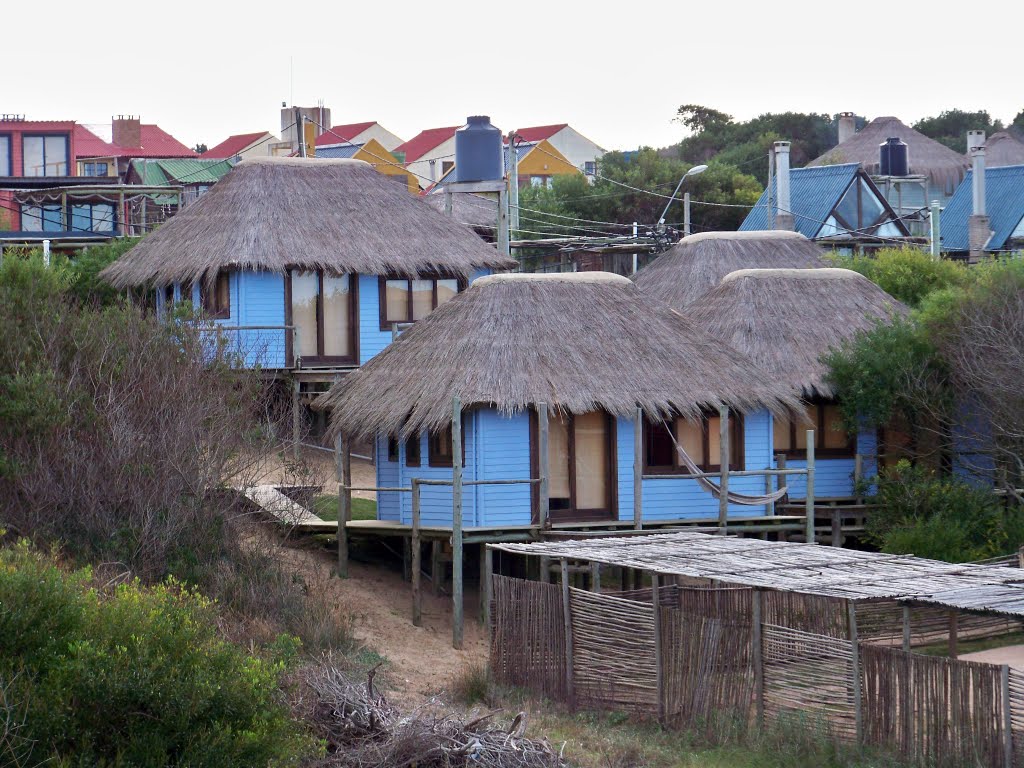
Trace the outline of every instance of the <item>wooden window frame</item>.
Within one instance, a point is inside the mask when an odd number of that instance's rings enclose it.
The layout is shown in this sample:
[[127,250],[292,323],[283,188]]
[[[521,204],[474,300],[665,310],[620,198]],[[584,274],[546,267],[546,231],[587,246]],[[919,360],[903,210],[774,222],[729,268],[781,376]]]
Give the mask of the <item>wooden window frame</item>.
[[396,463],[400,462],[400,442],[396,437],[388,436],[387,439],[386,454],[388,463]]
[[[617,421],[610,413],[602,412],[606,421],[607,457],[608,466],[606,508],[577,510],[576,501],[576,468],[574,414],[568,414],[568,432],[570,505],[568,509],[560,510],[549,509],[549,522],[583,522],[615,520],[618,516],[617,437]],[[536,408],[531,408],[529,420],[530,457],[531,477],[538,478],[540,475],[538,438],[539,434],[538,414]],[[531,519],[534,524],[539,523],[539,486],[534,482],[531,486]]]
[[[745,464],[744,418],[741,413],[730,411],[728,415],[731,459],[729,463],[729,471],[743,471]],[[690,470],[685,466],[680,464],[678,453],[673,450],[673,463],[671,467],[648,464],[648,449],[651,427],[662,427],[662,424],[653,424],[645,419],[643,426],[643,468],[644,474],[689,474]],[[714,464],[708,455],[710,442],[709,419],[718,417],[718,413],[705,412],[701,414],[702,444],[703,462],[695,461],[703,472],[721,472],[720,458],[714,457]],[[665,421],[676,438],[676,426],[678,422],[688,420],[680,416]]]
[[[351,346],[352,354],[348,356],[328,356],[324,354],[324,318],[322,298],[323,294],[324,270],[313,270],[289,265],[286,270],[284,303],[285,311],[285,325],[293,326],[292,297],[292,274],[293,270],[315,273],[318,278],[318,289],[316,305],[317,339],[317,355],[303,358],[304,362],[313,365],[358,365],[360,357],[359,298],[359,281],[357,273],[341,273],[349,277]],[[293,347],[293,333],[285,332],[285,357],[290,368],[295,366],[295,351]],[[327,276],[342,276],[330,274]]]
[[[409,278],[398,276],[379,276],[378,282],[380,331],[391,331],[394,325],[406,325],[416,322],[413,318],[413,303],[412,280],[430,280],[432,284],[432,301],[431,312],[438,308],[438,290],[437,281],[442,280],[457,280],[457,293],[463,292],[467,286],[467,282],[463,277],[439,275],[426,275],[416,278]],[[406,320],[390,320],[387,316],[387,303],[386,299],[387,281],[406,281],[407,293]]]
[[[439,432],[429,432],[427,437],[428,457],[428,466],[436,468],[453,468],[452,457],[439,455],[435,448],[435,440],[443,438],[447,435],[449,443],[451,442],[451,426],[449,426]],[[464,413],[461,420],[462,434],[461,448],[462,458],[462,466],[465,467],[466,447],[466,414]]]
[[[814,426],[815,434],[815,458],[853,458],[857,452],[857,434],[847,436],[847,445],[842,448],[825,448],[824,443],[824,438],[825,407],[839,405],[836,401],[821,399],[817,399],[810,401],[806,401],[804,405],[816,407],[816,418]],[[789,418],[789,447],[782,449],[776,447],[774,439],[774,423],[772,433],[772,456],[783,454],[789,459],[804,460],[807,456],[806,449],[796,449],[797,419]],[[806,425],[800,424],[799,428],[806,429]]]
[[[219,271],[215,279],[214,288],[212,292],[208,290],[205,280],[200,285],[200,303],[205,316],[211,319],[231,319],[231,286],[230,273],[225,271]],[[221,306],[218,301],[220,297],[220,286],[222,278],[226,285],[226,306]]]
[[[421,433],[416,433],[415,435],[408,438],[405,443],[406,467],[420,467],[422,464],[422,454]],[[409,451],[411,446],[415,446],[415,460],[412,459],[413,451]]]

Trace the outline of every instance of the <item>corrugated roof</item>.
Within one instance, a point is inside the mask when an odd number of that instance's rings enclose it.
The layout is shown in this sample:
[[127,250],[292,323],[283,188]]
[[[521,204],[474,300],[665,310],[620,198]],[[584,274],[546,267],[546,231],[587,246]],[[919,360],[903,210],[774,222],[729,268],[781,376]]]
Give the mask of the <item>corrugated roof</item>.
[[329,131],[326,131],[316,138],[316,146],[336,144],[345,141],[352,141],[359,135],[376,124],[376,121],[370,121],[344,125],[335,125],[330,127]]
[[[987,168],[985,173],[986,199],[986,208],[993,234],[985,248],[986,252],[1003,250],[1009,237],[1024,218],[1024,164],[997,168]],[[969,171],[957,189],[941,215],[942,250],[951,251],[969,251],[968,222],[973,211],[972,190],[973,171]]]
[[84,126],[75,124],[74,129],[74,134],[76,158],[101,157],[114,157],[119,156],[119,148],[105,141],[90,130]]
[[[859,163],[841,164],[790,170],[790,196],[796,231],[811,239],[815,237],[859,169]],[[757,203],[739,227],[739,231],[771,230],[770,222],[777,213],[777,193],[773,177],[772,186],[772,219],[767,214],[767,189],[763,192]]]
[[413,162],[431,150],[453,137],[459,126],[429,129],[422,131],[411,139],[397,147],[394,151],[395,153],[404,152],[407,164]]
[[[157,158],[198,158],[196,153],[155,124],[141,124],[140,129],[140,145],[135,147],[126,147],[105,142],[86,128],[76,129],[75,133],[76,145],[76,154],[78,158],[95,157]],[[86,141],[84,148],[79,144],[80,138]]]
[[363,147],[363,144],[335,144],[333,145],[316,147],[316,157],[321,158],[348,159],[354,157],[357,152]]
[[541,126],[537,126],[517,129],[516,132],[525,142],[538,142],[549,138],[565,128],[569,125],[566,123]]
[[145,185],[158,186],[184,184],[213,184],[220,180],[233,166],[231,159],[200,159],[137,159],[132,161],[132,165]]
[[267,135],[267,131],[234,135],[230,136],[219,144],[203,153],[202,157],[208,159],[221,159],[234,157],[247,148]]

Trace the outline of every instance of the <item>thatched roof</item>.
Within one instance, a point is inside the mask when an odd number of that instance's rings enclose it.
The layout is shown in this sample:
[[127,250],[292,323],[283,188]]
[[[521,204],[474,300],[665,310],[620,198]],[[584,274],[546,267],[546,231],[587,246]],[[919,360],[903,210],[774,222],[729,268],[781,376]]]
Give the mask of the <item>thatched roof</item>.
[[822,269],[747,269],[728,274],[722,283],[683,314],[707,333],[749,356],[773,381],[784,383],[805,397],[832,397],[834,390],[823,380],[827,369],[821,361],[822,354],[861,331],[867,331],[896,315],[906,315],[906,307],[859,273],[844,269],[826,268]]
[[511,415],[539,402],[572,414],[602,409],[619,416],[631,416],[638,404],[649,414],[696,414],[700,408],[727,404],[742,411],[764,407],[777,411],[795,402],[786,385],[773,383],[747,359],[704,333],[673,310],[645,299],[630,280],[606,272],[557,274],[505,274],[482,278],[419,322],[358,371],[347,376],[316,402],[316,407],[332,409],[332,429],[358,438],[380,433],[407,435],[423,429],[436,430],[450,423],[452,397],[458,394],[465,408],[487,404]]
[[879,145],[892,137],[899,138],[908,145],[908,157],[910,174],[927,176],[938,188],[951,190],[960,182],[970,164],[963,155],[911,128],[894,116],[884,116],[876,118],[844,142],[809,163],[808,166],[832,165],[858,162],[867,173],[875,175],[879,174]]
[[[498,201],[471,193],[452,193],[452,216],[454,220],[470,227],[484,228],[496,232],[498,215]],[[443,213],[445,206],[445,194],[441,192],[433,192],[421,198],[427,205]]]
[[195,203],[189,205],[100,274],[117,287],[206,279],[211,281],[219,269],[246,269],[282,272],[290,267],[369,274],[396,274],[408,276],[430,273],[468,275],[475,267],[508,268],[516,265],[457,222],[438,213],[363,161],[263,157],[242,161]]
[[1024,142],[1008,131],[1001,131],[987,138],[985,145],[985,162],[987,167],[992,168],[1024,164]]
[[753,231],[749,232],[708,232],[686,237],[637,273],[633,279],[644,294],[680,311],[717,286],[726,275],[739,269],[756,268],[819,268],[827,265],[821,248],[799,233],[788,231]]

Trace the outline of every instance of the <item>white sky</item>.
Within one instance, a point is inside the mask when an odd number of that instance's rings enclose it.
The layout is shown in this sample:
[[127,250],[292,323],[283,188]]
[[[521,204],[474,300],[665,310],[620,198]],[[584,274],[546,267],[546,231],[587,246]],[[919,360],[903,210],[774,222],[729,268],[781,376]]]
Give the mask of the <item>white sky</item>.
[[[187,144],[216,144],[230,134],[280,129],[280,102],[292,102],[288,60],[294,60],[294,103],[307,106],[322,98],[336,124],[375,119],[406,140],[423,128],[460,124],[468,114],[488,114],[502,130],[565,121],[610,150],[678,142],[684,129],[671,121],[680,103],[700,103],[746,119],[768,111],[839,112],[847,109],[869,117],[893,113],[907,122],[951,108],[984,109],[1007,122],[1024,107],[1024,93],[1011,73],[1019,72],[1019,54],[1009,38],[993,43],[992,15],[963,2],[911,3],[899,0],[779,0],[771,4],[725,0],[537,1],[446,0],[380,3],[279,3],[176,0],[155,3],[115,0],[89,6],[67,0],[44,3],[4,2],[2,26],[15,31],[0,43],[0,112],[25,114],[29,119],[74,119],[81,123],[109,123],[111,114],[140,114],[144,122],[157,123]],[[1007,2],[1000,15],[1009,28],[1017,28],[1010,16],[1024,17],[1024,4]]]

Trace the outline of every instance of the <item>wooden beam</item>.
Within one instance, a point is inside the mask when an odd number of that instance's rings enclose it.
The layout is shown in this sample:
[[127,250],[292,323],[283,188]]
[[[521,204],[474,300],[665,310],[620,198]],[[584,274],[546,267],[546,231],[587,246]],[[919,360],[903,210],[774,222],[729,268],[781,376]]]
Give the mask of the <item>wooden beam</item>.
[[443,576],[442,555],[443,542],[435,539],[431,543],[431,571],[432,593],[436,596],[441,596]]
[[1014,752],[1012,718],[1012,706],[1010,692],[1010,671],[1008,665],[1002,665],[1000,672],[1002,713],[1003,745],[1003,758],[1004,768],[1013,768],[1014,758]]
[[412,617],[413,625],[418,627],[422,625],[421,582],[421,551],[420,528],[421,520],[420,497],[420,485],[417,479],[411,479],[412,527],[411,543],[412,551],[412,586],[413,606]]
[[958,655],[958,612],[955,610],[950,610],[948,616],[949,623],[948,646],[948,656],[952,659],[956,659]]
[[563,625],[565,636],[566,689],[568,702],[571,709],[575,709],[574,670],[572,624],[569,581],[569,569],[567,559],[563,558],[560,560],[561,572],[561,585],[563,609]]
[[452,442],[452,468],[453,482],[452,486],[453,522],[452,542],[453,552],[453,587],[452,591],[453,607],[453,648],[461,650],[463,646],[463,544],[462,517],[462,483],[463,479],[461,417],[461,405],[459,397],[455,396],[452,400]]
[[298,461],[300,457],[300,382],[296,378],[293,383],[292,400],[292,451],[294,460]]
[[550,494],[549,485],[549,419],[548,406],[542,402],[538,407],[538,465],[539,480],[538,505],[538,523],[542,529],[547,527],[549,519]]
[[763,625],[762,590],[754,589],[752,593],[752,617],[751,621],[752,639],[752,662],[754,678],[754,689],[757,723],[759,727],[763,727],[765,714],[763,652]]
[[863,743],[864,734],[861,671],[855,601],[847,600],[848,623],[851,648],[852,691],[855,717],[855,728],[857,743]]
[[911,608],[907,605],[902,605],[902,631],[903,635],[902,644],[902,650],[909,653],[911,650]]
[[337,565],[337,570],[339,577],[346,578],[348,574],[349,542],[347,523],[351,518],[351,447],[349,439],[343,435],[339,435],[336,439],[335,445],[337,478],[339,482],[338,496]]
[[482,583],[480,587],[482,596],[482,618],[486,635],[490,640],[491,634],[491,610],[493,578],[493,551],[487,544],[483,545],[482,560]]
[[726,534],[728,527],[728,498],[730,449],[729,442],[729,408],[723,405],[719,407],[720,473],[719,517],[718,522],[721,534]]
[[633,471],[633,528],[640,531],[643,527],[642,508],[643,470],[643,410],[637,406],[634,416]]
[[655,652],[654,656],[656,679],[657,711],[658,724],[664,725],[665,710],[664,705],[664,664],[662,642],[660,603],[660,579],[658,573],[651,571],[654,646]]
[[590,566],[591,578],[591,591],[597,593],[601,593],[601,565],[597,562],[592,562]]
[[814,443],[815,435],[815,430],[807,430],[806,435],[807,446],[806,473],[805,526],[805,538],[807,543],[811,544],[815,543],[815,447]]

